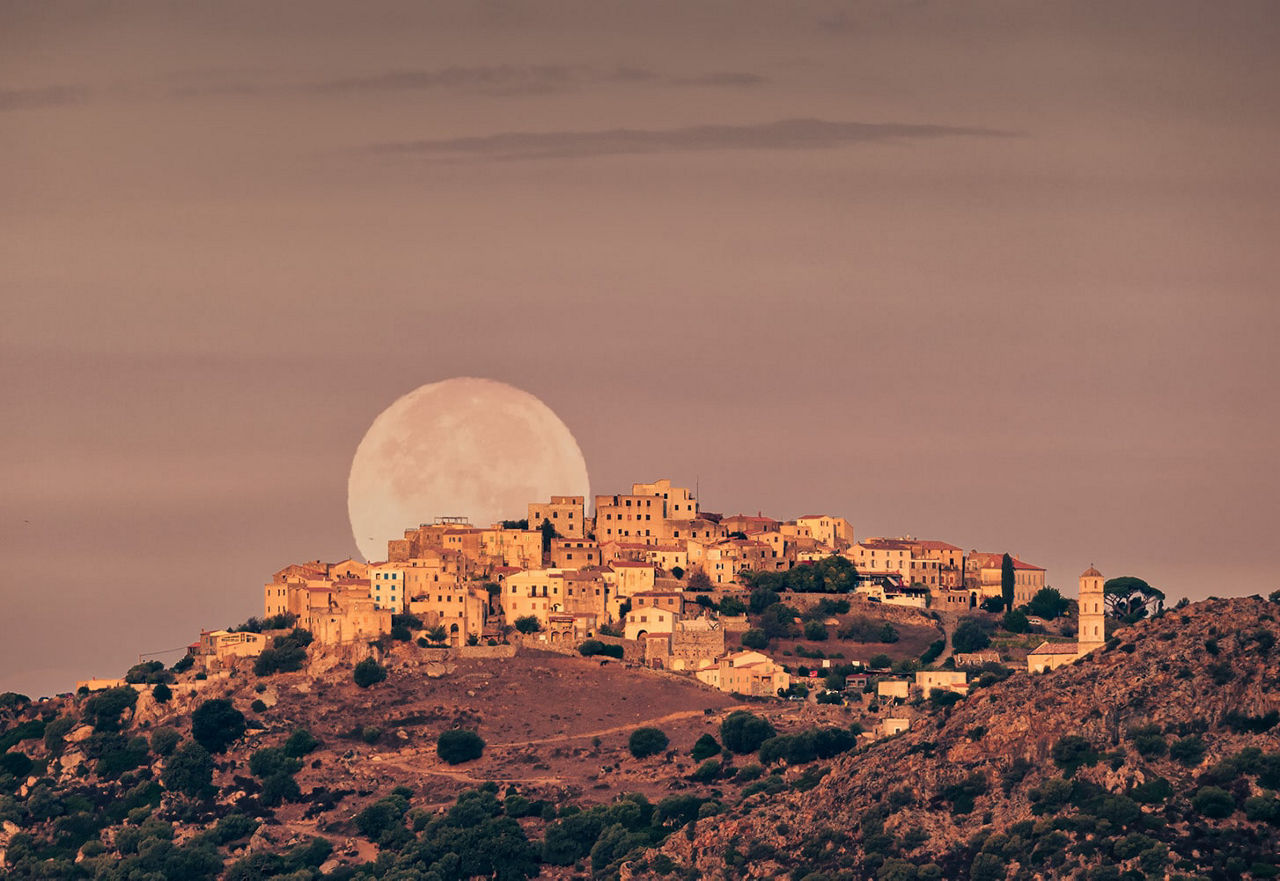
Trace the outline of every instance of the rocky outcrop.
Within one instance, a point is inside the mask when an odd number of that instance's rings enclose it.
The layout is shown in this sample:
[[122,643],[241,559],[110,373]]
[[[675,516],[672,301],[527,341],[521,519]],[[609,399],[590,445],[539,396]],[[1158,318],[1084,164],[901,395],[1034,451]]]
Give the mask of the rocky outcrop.
[[[1019,674],[917,722],[911,731],[836,760],[820,783],[810,791],[752,798],[730,814],[698,826],[695,836],[673,836],[662,849],[665,858],[710,878],[743,877],[766,878],[792,870],[824,834],[828,840],[814,869],[852,871],[855,877],[874,877],[878,859],[869,863],[859,830],[872,813],[890,838],[911,832],[896,853],[916,866],[953,856],[979,833],[1003,830],[1036,817],[1032,804],[1040,783],[1064,776],[1053,749],[1067,735],[1082,737],[1104,759],[1079,770],[1076,778],[1118,795],[1159,776],[1170,780],[1179,791],[1198,787],[1197,774],[1248,747],[1275,752],[1280,745],[1280,606],[1253,598],[1208,601],[1117,632],[1107,646],[1067,667],[1041,675]],[[1138,752],[1134,732],[1153,731],[1170,743],[1183,734],[1201,739],[1206,752],[1191,765],[1171,759],[1165,749]],[[956,810],[955,800],[966,785],[973,791],[973,809]],[[896,807],[881,817],[886,803]]]

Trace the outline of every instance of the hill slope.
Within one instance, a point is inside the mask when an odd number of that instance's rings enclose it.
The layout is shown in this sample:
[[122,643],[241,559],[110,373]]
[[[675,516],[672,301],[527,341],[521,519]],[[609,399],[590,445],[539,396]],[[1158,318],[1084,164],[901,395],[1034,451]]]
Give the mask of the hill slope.
[[1207,601],[1121,631],[1105,648],[1063,669],[1038,676],[1019,675],[974,694],[916,729],[835,761],[816,788],[777,796],[758,795],[690,836],[673,836],[657,854],[632,862],[633,874],[655,876],[695,868],[707,878],[757,877],[993,878],[1122,877],[1273,877],[1280,848],[1280,805],[1274,790],[1280,787],[1280,606],[1252,598]]

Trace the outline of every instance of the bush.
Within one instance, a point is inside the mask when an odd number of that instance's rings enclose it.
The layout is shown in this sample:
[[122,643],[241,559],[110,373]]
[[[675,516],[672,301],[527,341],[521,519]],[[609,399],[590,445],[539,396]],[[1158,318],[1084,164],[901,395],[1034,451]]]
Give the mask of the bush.
[[756,628],[752,628],[744,632],[741,638],[741,642],[744,647],[759,650],[767,648],[769,641],[763,630]]
[[1136,751],[1145,758],[1156,758],[1165,754],[1167,750],[1167,744],[1159,726],[1151,725],[1131,729],[1127,732],[1128,736]]
[[827,627],[821,621],[808,621],[804,626],[804,635],[806,639],[813,641],[825,641],[828,637]]
[[635,758],[642,759],[659,753],[666,749],[669,743],[669,738],[661,729],[654,727],[641,727],[632,732],[628,742],[628,749]]
[[885,669],[891,667],[893,661],[888,654],[880,653],[871,657],[868,662],[868,666],[872,669]]
[[933,663],[942,653],[945,649],[946,645],[945,638],[933,641],[921,656],[920,661],[922,665],[926,666]]
[[253,712],[261,714],[268,709],[267,705],[260,699],[256,699],[250,704],[250,708]]
[[955,651],[961,653],[970,653],[980,651],[990,646],[990,638],[984,626],[977,620],[970,618],[961,621],[953,635],[952,642]]
[[249,770],[256,777],[262,779],[279,774],[292,775],[301,769],[301,762],[296,758],[289,756],[282,747],[266,747],[258,750],[251,754],[249,761]]
[[719,778],[723,766],[718,758],[709,758],[702,762],[690,775],[690,779],[699,782],[709,783]]
[[607,644],[599,640],[594,639],[590,639],[583,642],[579,647],[579,652],[585,657],[590,657],[598,655],[602,655],[619,659],[623,658],[624,654],[624,650],[622,646],[614,644]]
[[93,726],[95,731],[101,732],[116,731],[120,729],[120,717],[128,710],[135,706],[139,694],[131,687],[127,685],[102,691],[89,698],[84,705],[84,721]]
[[292,732],[283,747],[285,754],[291,757],[300,758],[311,753],[320,746],[319,742],[307,729],[299,728]]
[[215,754],[223,752],[234,742],[244,734],[246,728],[244,715],[234,707],[230,700],[222,699],[207,700],[192,713],[192,738],[209,752]]
[[721,742],[724,747],[737,754],[745,754],[757,751],[766,740],[776,734],[774,727],[765,719],[747,711],[739,710],[730,714],[721,724]]
[[1179,762],[1188,767],[1194,767],[1200,763],[1206,751],[1206,744],[1197,734],[1174,741],[1169,747],[1169,754],[1172,759]]
[[387,678],[387,670],[374,659],[370,657],[359,662],[354,668],[353,677],[355,684],[361,688],[367,688]]
[[1100,760],[1101,756],[1086,738],[1076,735],[1065,735],[1057,740],[1051,748],[1051,755],[1055,763],[1069,778],[1078,768],[1094,764]]
[[1002,625],[1004,629],[1010,632],[1020,634],[1029,632],[1030,626],[1027,616],[1024,612],[1015,609],[1005,613],[1002,620]]
[[541,624],[538,618],[532,615],[517,617],[513,623],[516,630],[522,634],[528,635],[539,632],[543,629]]
[[718,755],[722,752],[722,748],[714,736],[708,733],[703,733],[695,743],[693,748],[690,754],[693,759],[700,762],[704,760]]
[[167,789],[193,797],[199,797],[207,793],[212,787],[213,762],[208,750],[198,742],[185,744],[176,750],[166,763],[162,779]]
[[481,758],[486,742],[474,731],[463,729],[450,729],[441,733],[437,740],[437,754],[442,760],[451,765],[455,765]]
[[155,685],[152,691],[152,696],[156,702],[161,704],[166,703],[172,698],[172,692],[169,686],[162,682]]
[[900,635],[891,623],[879,621],[865,616],[858,616],[848,623],[838,634],[841,639],[864,643],[894,643],[900,640]]
[[150,742],[151,751],[160,756],[167,756],[172,753],[181,739],[181,733],[173,727],[161,726],[152,731]]
[[374,802],[358,813],[354,819],[357,828],[364,837],[374,842],[378,842],[389,832],[404,829],[403,818],[408,808],[408,801],[399,795],[392,795]]
[[1236,806],[1233,796],[1225,790],[1214,786],[1206,786],[1200,788],[1191,799],[1192,807],[1202,816],[1214,819],[1223,819],[1234,813]]
[[126,683],[133,684],[148,684],[163,683],[172,680],[172,674],[167,671],[162,662],[153,660],[136,664],[127,671],[124,678]]

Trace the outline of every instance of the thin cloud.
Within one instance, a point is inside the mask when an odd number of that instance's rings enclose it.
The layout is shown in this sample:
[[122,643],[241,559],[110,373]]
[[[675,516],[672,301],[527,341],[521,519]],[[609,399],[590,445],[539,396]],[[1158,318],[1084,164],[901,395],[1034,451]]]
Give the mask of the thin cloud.
[[89,91],[83,86],[52,86],[44,88],[0,90],[0,111],[6,111],[52,107],[81,103],[89,97]]
[[754,73],[725,71],[706,74],[701,76],[674,79],[670,81],[673,85],[688,86],[746,88],[759,86],[768,82],[767,78]]
[[485,136],[379,144],[370,148],[371,152],[387,154],[423,154],[491,160],[518,160],[734,150],[802,150],[829,149],[861,143],[933,139],[947,137],[1010,137],[1015,133],[988,128],[888,123],[838,122],[814,119],[790,119],[755,125],[710,125],[658,130],[624,129],[585,131],[509,132]]
[[484,93],[504,95],[511,94],[556,92],[603,82],[640,82],[654,79],[657,75],[644,68],[622,67],[603,70],[586,66],[550,65],[501,65],[464,67],[458,66],[429,70],[397,70],[366,76],[331,80],[312,84],[309,90],[327,93],[354,93],[411,91],[441,89],[469,89]]

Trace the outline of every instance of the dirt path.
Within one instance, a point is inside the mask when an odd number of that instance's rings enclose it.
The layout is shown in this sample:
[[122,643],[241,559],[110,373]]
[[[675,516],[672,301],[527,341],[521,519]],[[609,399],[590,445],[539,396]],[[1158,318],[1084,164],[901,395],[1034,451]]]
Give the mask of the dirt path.
[[[570,734],[563,734],[549,737],[491,744],[487,746],[494,748],[506,748],[558,742],[620,733],[632,730],[639,727],[652,726],[694,717],[706,716],[703,710],[690,710],[670,714],[645,720],[641,720],[608,728]],[[726,714],[738,710],[748,710],[753,708],[749,705],[737,705],[724,708],[721,712]]]

